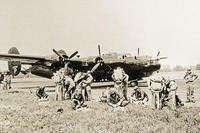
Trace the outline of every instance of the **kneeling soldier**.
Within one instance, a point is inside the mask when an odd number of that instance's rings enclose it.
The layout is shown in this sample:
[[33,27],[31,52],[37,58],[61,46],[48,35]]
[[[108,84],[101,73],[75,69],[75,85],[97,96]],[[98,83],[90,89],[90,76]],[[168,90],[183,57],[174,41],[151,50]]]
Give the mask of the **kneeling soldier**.
[[37,95],[39,99],[47,99],[48,96],[45,92],[45,87],[44,86],[40,86],[36,91],[36,95]]
[[147,93],[142,90],[140,90],[142,89],[137,86],[135,86],[134,91],[131,95],[131,102],[137,102],[139,104],[144,104],[148,101],[149,101],[148,95],[146,94]]
[[74,95],[73,93],[71,100],[72,98],[72,107],[75,111],[76,110],[82,107],[86,107],[86,105],[84,105],[84,99],[81,89],[76,89],[74,93]]
[[112,107],[114,108],[119,107],[126,107],[124,106],[128,105],[129,102],[124,98],[126,97],[120,97],[120,96],[116,89],[114,89],[114,88],[110,90],[108,94],[107,104]]

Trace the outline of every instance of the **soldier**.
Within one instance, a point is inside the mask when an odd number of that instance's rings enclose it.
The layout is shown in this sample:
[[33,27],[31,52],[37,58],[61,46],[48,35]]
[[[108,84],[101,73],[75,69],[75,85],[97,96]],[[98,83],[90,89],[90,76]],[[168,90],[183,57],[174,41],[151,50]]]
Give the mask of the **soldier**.
[[107,87],[106,90],[102,91],[102,93],[100,97],[99,98],[99,102],[103,102],[106,103],[108,98],[108,96],[110,89],[111,88]]
[[76,89],[74,93],[73,94],[71,100],[72,98],[72,107],[75,111],[76,110],[82,107],[86,107],[88,105],[84,105],[84,98],[82,92],[82,90],[80,89]]
[[188,69],[184,77],[185,81],[186,81],[187,89],[187,101],[185,102],[195,102],[194,99],[194,82],[198,77],[199,76],[195,74],[190,70],[192,69]]
[[7,89],[11,89],[11,76],[10,72],[7,72],[6,78],[7,82]]
[[55,74],[54,72],[54,76],[52,78],[56,85],[55,94],[55,99],[61,101],[64,99],[63,93],[64,87],[64,75],[60,69],[59,72],[58,70]]
[[86,78],[82,81],[83,91],[84,99],[87,101],[91,101],[92,99],[91,86],[93,79],[92,74],[91,76],[91,71],[87,71],[86,75],[85,76]]
[[115,89],[117,88],[113,88],[109,91],[108,95],[107,102],[108,105],[114,108],[119,107],[126,107],[124,106],[128,105],[129,102],[124,98],[126,97],[120,97],[120,96],[117,90]]
[[4,76],[2,72],[0,74],[0,88],[2,88],[2,82],[4,78]]
[[178,88],[178,87],[175,81],[173,80],[171,80],[168,78],[163,77],[162,82],[163,80],[163,87],[162,92],[161,101],[163,104],[164,106],[166,101],[167,102],[169,103],[170,102],[172,108],[175,109],[177,107],[183,106],[184,105],[181,100],[176,93],[176,92]]
[[159,71],[155,72],[154,72],[152,76],[150,76],[148,83],[149,88],[152,94],[151,103],[152,108],[162,109],[161,108],[161,102],[160,97],[161,99],[161,93],[163,86],[162,76],[160,74],[159,76]]
[[48,96],[45,92],[45,87],[44,86],[40,86],[36,91],[36,95],[37,95],[39,99],[47,99],[48,97]]
[[65,76],[65,84],[64,97],[66,99],[71,99],[71,97],[74,92],[75,88],[75,84],[73,80],[70,76]]
[[117,67],[114,71],[112,75],[112,79],[114,80],[114,86],[118,91],[118,92],[120,95],[121,98],[123,96],[126,100],[128,99],[127,96],[128,82],[129,76],[125,73],[123,69],[119,67]]
[[84,100],[88,101],[92,99],[91,88],[91,84],[93,80],[93,78],[90,71],[86,72],[88,73],[81,72],[77,73],[74,79],[74,81],[76,85],[76,89],[81,89],[82,92],[83,90],[83,94]]
[[4,77],[2,83],[2,89],[4,90],[11,89],[11,76],[9,72],[4,72]]
[[149,100],[148,95],[146,94],[147,93],[142,90],[140,90],[142,89],[137,86],[135,86],[134,89],[133,93],[131,95],[131,102],[135,102],[134,101],[138,103],[139,104],[144,104],[148,102]]

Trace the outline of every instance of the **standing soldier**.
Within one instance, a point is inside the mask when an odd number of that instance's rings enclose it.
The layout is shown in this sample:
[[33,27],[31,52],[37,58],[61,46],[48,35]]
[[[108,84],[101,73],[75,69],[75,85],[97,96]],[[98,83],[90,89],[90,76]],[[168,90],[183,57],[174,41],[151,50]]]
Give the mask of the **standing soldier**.
[[0,74],[0,88],[2,88],[2,83],[4,79],[4,76],[2,72]]
[[11,89],[11,76],[10,72],[7,72],[6,78],[7,82],[7,89]]
[[125,73],[123,69],[119,67],[117,67],[114,71],[112,75],[112,79],[114,80],[114,88],[115,88],[117,89],[119,94],[120,94],[120,97],[123,97],[127,100],[128,99],[127,96],[128,82],[129,76]]
[[160,97],[161,99],[161,92],[163,87],[162,78],[159,74],[159,71],[155,72],[154,72],[152,76],[151,75],[148,81],[148,86],[150,90],[152,95],[151,98],[152,96],[151,100],[151,104],[152,108],[155,108],[160,109],[162,105],[161,104]]
[[91,101],[92,99],[91,86],[93,79],[92,74],[91,76],[91,71],[87,71],[87,74],[86,72],[85,77],[83,81],[82,80],[83,91],[83,95],[86,101]]
[[75,84],[73,80],[70,76],[65,76],[65,82],[64,80],[65,84],[64,97],[66,99],[70,99],[72,95],[74,92],[75,88]]
[[84,100],[89,101],[92,99],[91,89],[91,85],[93,80],[93,78],[91,74],[91,71],[86,72],[88,73],[81,72],[77,73],[74,79],[74,81],[76,84],[76,89],[81,89],[83,94]]
[[4,72],[4,78],[2,82],[2,89],[5,90],[11,89],[11,74],[10,76],[9,72]]
[[184,105],[176,93],[176,92],[178,88],[178,87],[175,81],[168,78],[163,77],[162,79],[163,83],[163,88],[161,93],[162,93],[161,97],[161,101],[163,104],[164,106],[166,101],[167,102],[168,102],[172,109],[176,109],[174,108],[182,106]]
[[57,93],[55,95],[55,99],[61,101],[64,99],[63,93],[64,87],[64,73],[63,75],[62,70],[58,70],[55,74],[54,72],[54,76],[52,78],[56,85],[55,93]]
[[2,83],[2,87],[1,85],[2,89],[3,90],[7,90],[7,83],[6,72],[3,72],[3,78],[4,76]]
[[192,69],[188,69],[184,77],[185,81],[186,81],[187,89],[187,101],[185,102],[195,102],[194,99],[194,81],[199,77],[190,70]]

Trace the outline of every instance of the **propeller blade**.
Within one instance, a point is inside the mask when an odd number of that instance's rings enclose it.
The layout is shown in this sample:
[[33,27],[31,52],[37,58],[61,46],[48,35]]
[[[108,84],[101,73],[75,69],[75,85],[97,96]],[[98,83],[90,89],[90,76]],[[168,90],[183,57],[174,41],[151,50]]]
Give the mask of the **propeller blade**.
[[95,65],[94,66],[91,70],[92,73],[100,66],[101,62],[100,62]]
[[72,54],[71,55],[69,58],[70,59],[77,55],[78,53],[78,51],[77,51]]
[[169,57],[160,57],[159,60],[162,59],[167,59]]
[[60,57],[63,58],[63,56],[58,53],[58,50],[57,52],[54,48],[53,51],[53,52]]
[[99,57],[101,57],[101,52],[100,45],[98,45],[98,49]]
[[138,47],[138,57],[140,53],[140,49]]
[[160,50],[157,54],[157,58],[159,56],[160,52]]

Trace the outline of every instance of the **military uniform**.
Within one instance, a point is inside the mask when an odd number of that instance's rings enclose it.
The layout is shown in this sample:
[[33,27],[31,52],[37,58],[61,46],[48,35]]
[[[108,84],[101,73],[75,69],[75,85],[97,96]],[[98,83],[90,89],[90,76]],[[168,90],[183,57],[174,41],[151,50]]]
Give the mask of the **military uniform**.
[[128,82],[129,76],[125,73],[123,69],[119,67],[116,68],[118,69],[115,69],[112,75],[112,79],[114,80],[114,86],[117,90],[121,98],[123,96],[126,100],[128,99],[127,96]]
[[194,81],[199,77],[197,75],[192,72],[191,73],[191,69],[188,69],[184,77],[185,81],[186,81],[187,89],[187,101],[185,102],[194,102]]
[[63,96],[64,92],[63,94],[64,86],[64,76],[62,72],[61,71],[57,71],[52,78],[56,85],[55,94],[55,99],[61,101],[64,99],[64,94]]
[[7,79],[7,89],[11,89],[11,75],[9,74],[8,73],[6,77]]
[[84,105],[84,98],[81,90],[76,89],[71,98],[72,100],[72,108],[75,110],[84,106],[83,103]]
[[74,92],[75,88],[75,84],[73,80],[70,76],[65,76],[65,82],[64,80],[65,86],[64,95],[65,99],[70,99],[72,95]]
[[152,108],[162,109],[161,108],[161,99],[160,101],[161,97],[162,92],[161,94],[161,92],[164,84],[163,85],[162,77],[157,73],[160,71],[155,72],[152,76],[151,75],[148,82],[148,86],[152,94],[151,103]]
[[93,80],[93,78],[90,72],[86,73],[80,72],[78,73],[77,73],[74,79],[74,81],[76,85],[76,89],[81,89],[83,94],[84,100],[89,101],[92,99],[91,89],[91,85]]
[[91,72],[87,72],[86,75],[86,79],[82,81],[83,90],[83,94],[86,101],[88,101],[92,100],[91,86],[93,79],[92,74],[91,76]]
[[45,87],[42,86],[40,87],[36,90],[36,94],[40,100],[41,99],[43,98],[43,99],[48,97],[48,96],[45,92]]
[[164,107],[167,103],[168,106],[171,106],[172,109],[176,109],[176,107],[179,107],[184,105],[181,100],[176,93],[178,88],[178,87],[175,81],[173,80],[169,80],[171,79],[165,78],[163,76],[163,87],[161,92],[162,96],[161,97],[161,101],[163,104]]
[[107,100],[107,104],[112,107],[114,108],[119,107],[125,107],[129,102],[127,100],[126,101],[124,97],[120,97],[120,94],[116,91],[118,90],[110,90],[108,94]]
[[135,86],[133,93],[131,95],[133,101],[137,102],[141,102],[143,104],[147,102],[148,101],[149,101],[148,95],[146,94],[147,93],[142,90],[140,90],[142,89],[137,86]]
[[11,89],[11,75],[7,72],[4,76],[2,83],[2,89],[5,90]]

